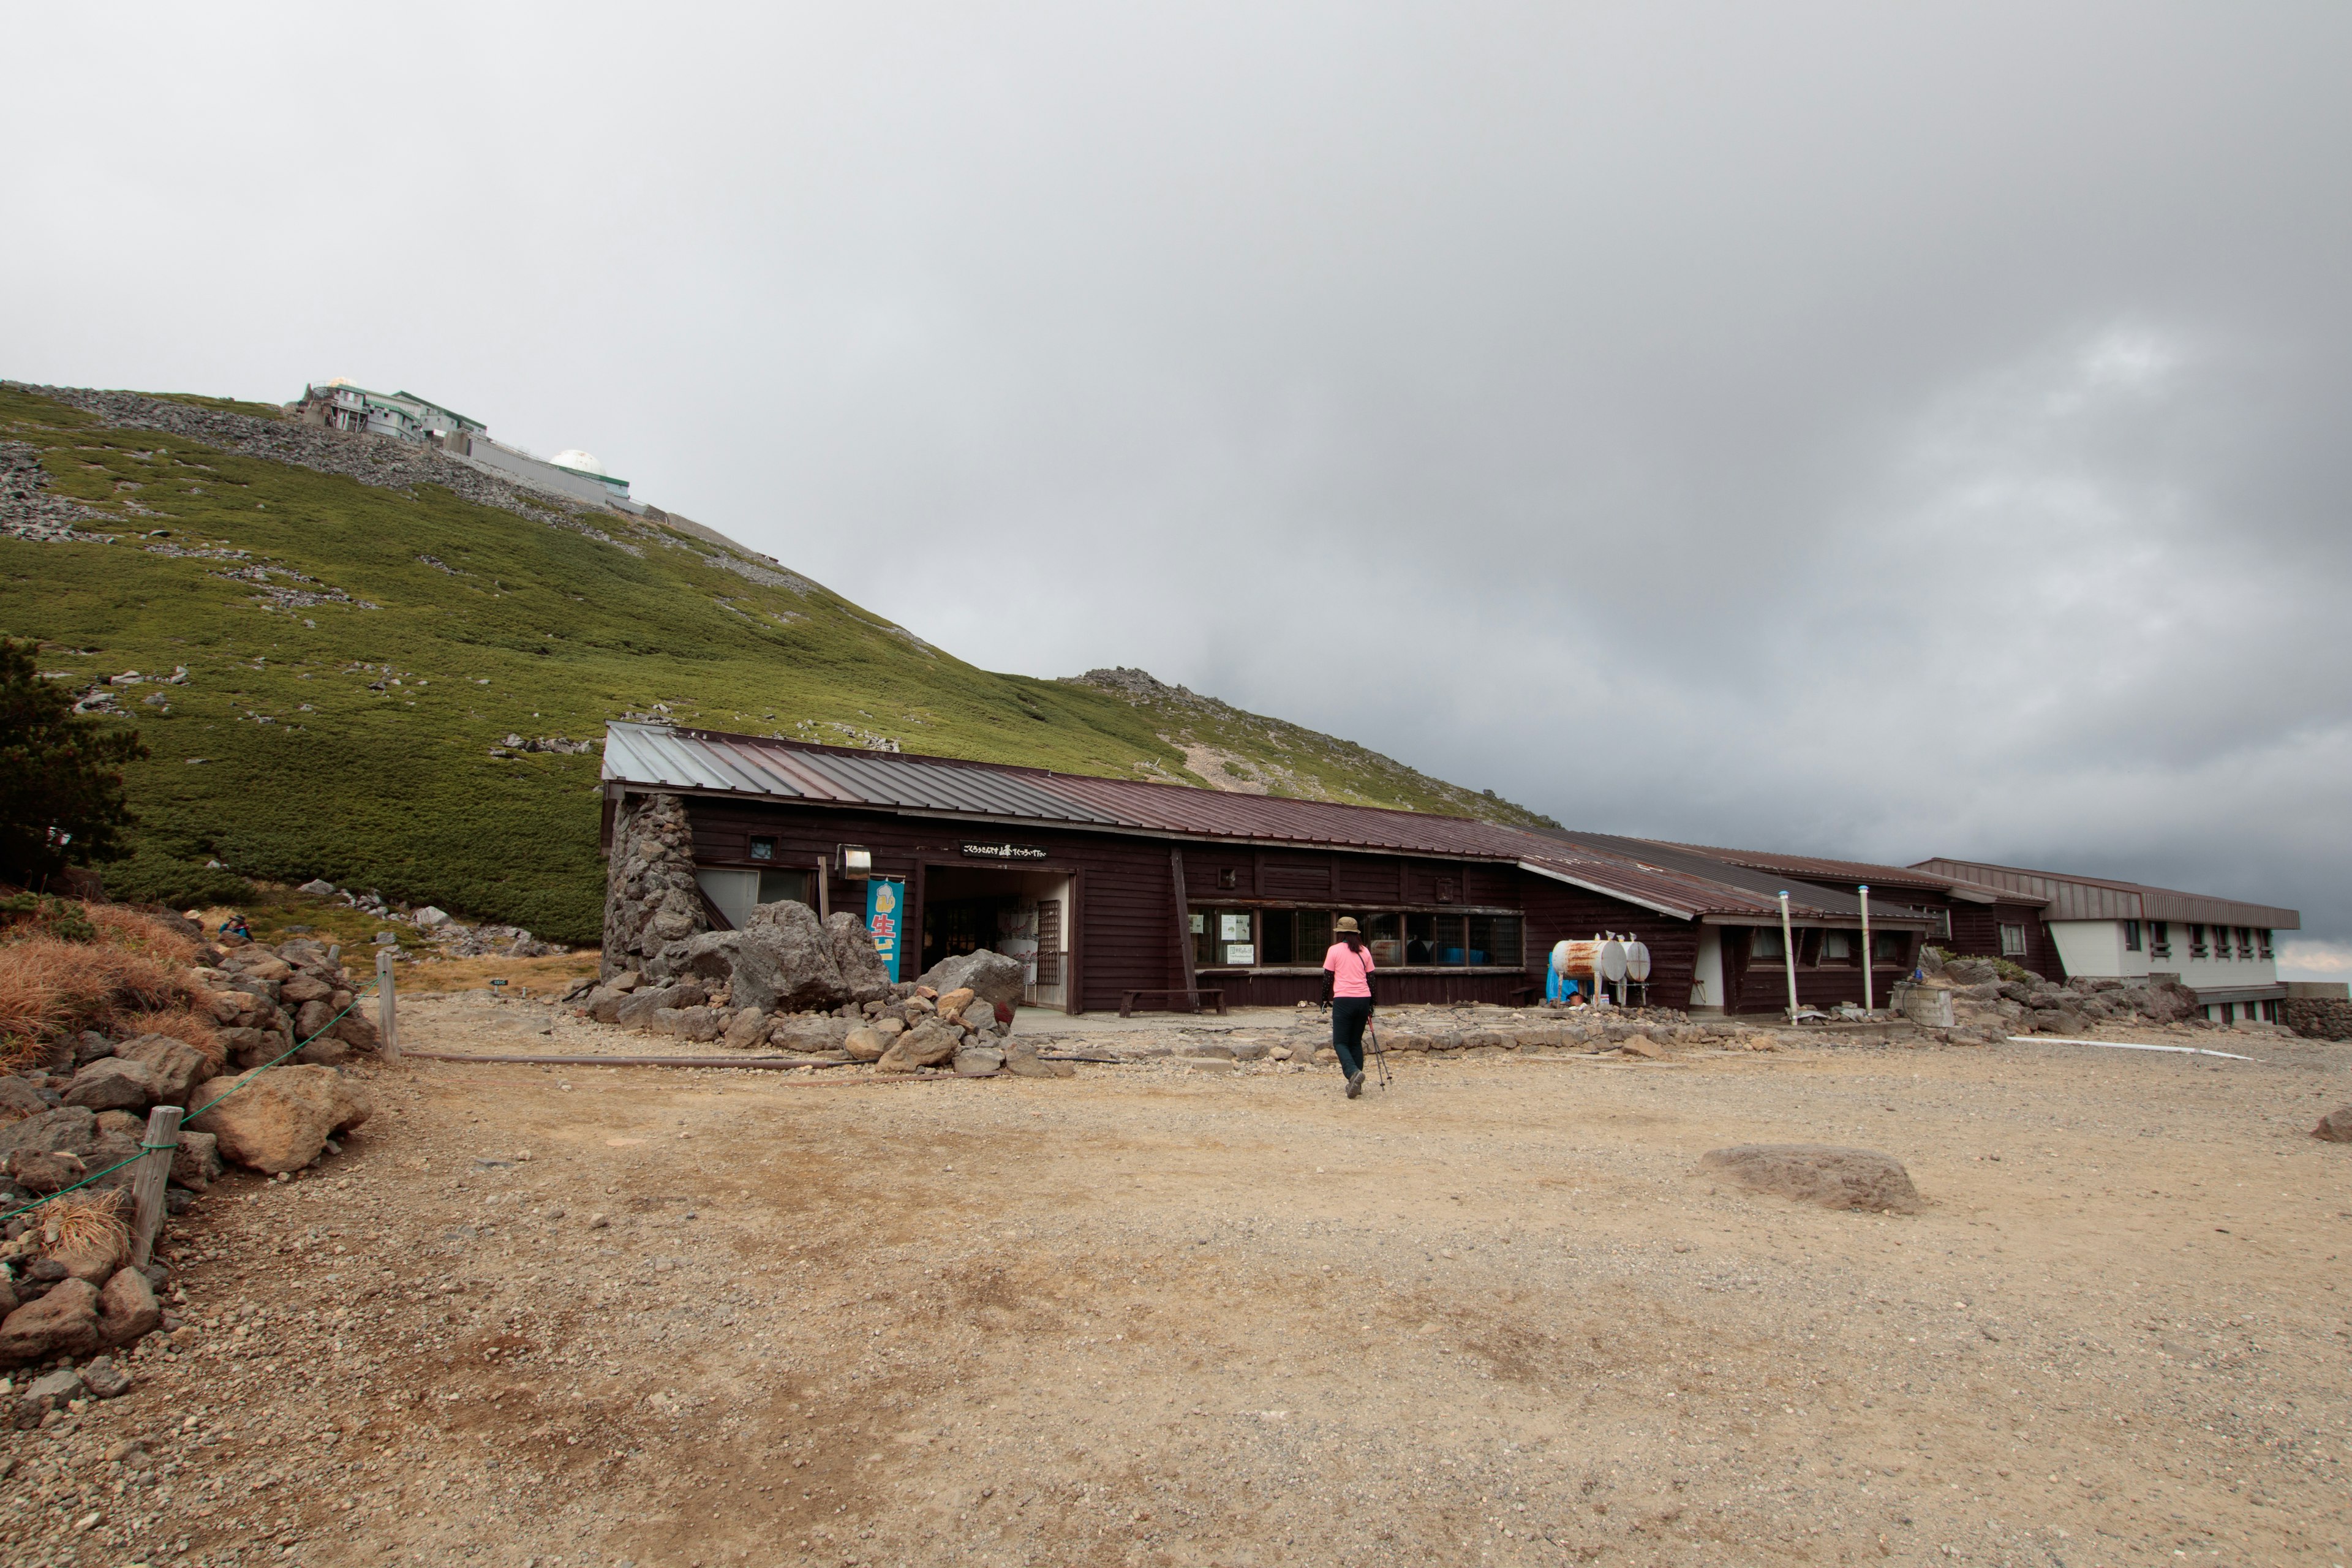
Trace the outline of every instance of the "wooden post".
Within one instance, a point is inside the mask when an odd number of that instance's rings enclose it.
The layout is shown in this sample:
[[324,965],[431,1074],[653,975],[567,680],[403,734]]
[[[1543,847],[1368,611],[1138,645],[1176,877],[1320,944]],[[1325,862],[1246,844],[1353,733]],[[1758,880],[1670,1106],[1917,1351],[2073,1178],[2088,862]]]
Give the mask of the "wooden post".
[[1789,893],[1784,890],[1777,893],[1784,946],[1784,967],[1786,975],[1788,997],[1788,1016],[1792,1026],[1797,1022],[1800,1007],[1792,930],[1790,910]]
[[156,1105],[151,1111],[142,1142],[146,1150],[134,1172],[131,1266],[142,1268],[148,1262],[164,1215],[165,1191],[173,1154],[180,1142],[180,1123],[184,1111],[183,1107]]
[[824,858],[818,858],[814,862],[816,905],[821,922],[829,920],[828,863]]
[[388,945],[378,950],[376,973],[378,990],[378,1025],[382,1061],[388,1063],[397,1062],[399,1055],[393,947]]
[[1869,909],[1869,887],[1865,884],[1858,886],[1863,952],[1861,956],[1863,971],[1865,1012],[1874,1012],[1872,941]]
[[1176,936],[1181,958],[1189,1010],[1197,1014],[1200,1005],[1184,867],[1181,848],[1170,850],[1176,922]]

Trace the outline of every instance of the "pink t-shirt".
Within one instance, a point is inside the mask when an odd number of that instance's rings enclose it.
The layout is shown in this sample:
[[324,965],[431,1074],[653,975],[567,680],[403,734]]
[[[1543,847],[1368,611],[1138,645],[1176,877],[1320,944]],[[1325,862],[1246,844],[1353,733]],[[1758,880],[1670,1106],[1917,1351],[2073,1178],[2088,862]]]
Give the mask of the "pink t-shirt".
[[1368,976],[1375,967],[1368,946],[1361,953],[1352,951],[1344,942],[1334,942],[1327,952],[1323,966],[1334,975],[1333,993],[1335,997],[1371,997]]

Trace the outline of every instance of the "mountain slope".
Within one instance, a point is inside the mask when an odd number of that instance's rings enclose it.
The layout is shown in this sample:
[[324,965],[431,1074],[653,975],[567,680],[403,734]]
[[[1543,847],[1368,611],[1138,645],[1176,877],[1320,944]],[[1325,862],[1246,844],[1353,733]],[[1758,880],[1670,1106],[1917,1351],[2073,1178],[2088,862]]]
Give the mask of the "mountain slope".
[[717,729],[1524,822],[1539,820],[1516,805],[1432,779],[1377,753],[1119,670],[1060,682],[980,670],[724,536],[651,510],[641,519],[516,489],[429,450],[290,425],[253,404],[0,384],[0,632],[41,638],[43,668],[140,727],[154,755],[131,773],[138,853],[107,873],[122,895],[178,900],[228,891],[212,860],[242,876],[328,879],[517,924],[562,940],[594,940],[602,899],[593,746],[607,719],[634,714]]

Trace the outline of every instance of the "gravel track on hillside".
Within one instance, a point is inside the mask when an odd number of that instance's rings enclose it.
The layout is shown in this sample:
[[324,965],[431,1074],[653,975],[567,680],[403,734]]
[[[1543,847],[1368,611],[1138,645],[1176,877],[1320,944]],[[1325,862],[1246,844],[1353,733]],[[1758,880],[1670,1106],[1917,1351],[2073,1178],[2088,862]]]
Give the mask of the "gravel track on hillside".
[[[52,1431],[7,1435],[13,1562],[596,1564],[1858,1562],[2345,1563],[2352,1411],[2343,1259],[2352,1247],[2352,1149],[2305,1136],[2319,1112],[2352,1099],[2341,1048],[2266,1039],[2252,1064],[2049,1046],[1688,1055],[1659,1064],[1399,1058],[1395,1088],[1347,1102],[1333,1072],[1086,1066],[1073,1080],[922,1080],[819,1090],[822,1075],[408,1064],[375,1078],[380,1116],[316,1173],[287,1184],[233,1177],[178,1226],[194,1322],[171,1355],[140,1358],[141,1388]],[[1907,1218],[1821,1211],[1717,1185],[1696,1167],[1707,1148],[1782,1139],[1864,1145],[1905,1159],[1929,1206]],[[459,1051],[512,1050],[495,1009],[417,1006],[406,1043]]]

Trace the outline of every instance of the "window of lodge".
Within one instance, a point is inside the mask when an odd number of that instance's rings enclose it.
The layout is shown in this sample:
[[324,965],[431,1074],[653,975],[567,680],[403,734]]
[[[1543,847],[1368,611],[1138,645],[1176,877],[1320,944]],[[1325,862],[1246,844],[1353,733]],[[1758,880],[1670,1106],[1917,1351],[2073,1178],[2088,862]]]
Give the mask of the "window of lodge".
[[1518,914],[1375,910],[1249,910],[1196,905],[1189,916],[1197,967],[1318,967],[1334,939],[1333,929],[1339,913],[1353,913],[1376,966],[1382,968],[1521,968],[1524,956],[1524,921]]

